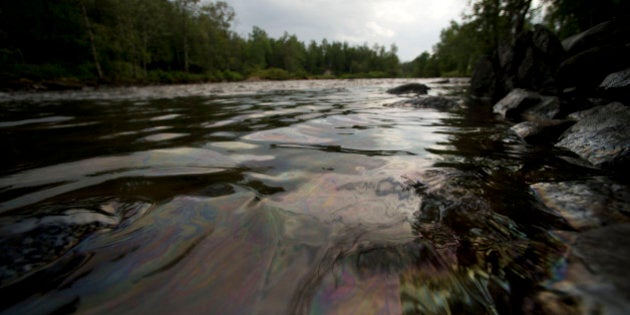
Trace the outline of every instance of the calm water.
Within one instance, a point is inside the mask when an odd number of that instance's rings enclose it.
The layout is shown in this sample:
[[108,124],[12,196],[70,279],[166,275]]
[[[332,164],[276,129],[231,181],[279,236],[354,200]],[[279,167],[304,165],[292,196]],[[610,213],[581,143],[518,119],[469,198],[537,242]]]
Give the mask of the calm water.
[[[503,313],[526,306],[538,283],[552,281],[562,258],[563,247],[547,232],[558,225],[554,217],[537,208],[525,183],[529,178],[570,176],[572,168],[543,149],[524,146],[506,131],[509,126],[493,121],[487,111],[472,109],[449,112],[388,105],[403,99],[384,92],[408,80],[354,80],[350,81],[261,82],[116,89],[75,92],[0,94],[0,139],[3,150],[0,173],[1,309],[8,313],[31,314],[63,313],[106,314],[388,314]],[[458,79],[445,84],[430,80],[415,80],[432,86],[431,95],[460,93],[467,82]]]

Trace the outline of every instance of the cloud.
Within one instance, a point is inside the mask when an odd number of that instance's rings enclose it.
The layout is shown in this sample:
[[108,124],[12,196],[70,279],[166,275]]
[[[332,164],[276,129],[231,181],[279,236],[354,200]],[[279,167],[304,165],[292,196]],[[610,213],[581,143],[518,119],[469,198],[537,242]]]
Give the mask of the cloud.
[[410,61],[424,51],[430,51],[432,46],[438,42],[441,29],[449,25],[450,20],[459,20],[468,0],[343,0],[225,0],[236,11],[235,31],[244,37],[248,35],[254,25],[266,30],[271,37],[280,37],[286,32],[296,35],[301,41],[308,42],[312,40],[319,41],[325,38],[330,41],[345,41],[359,45],[363,43],[385,45],[396,44],[399,49],[399,56],[402,61]]
[[366,24],[366,26],[367,30],[372,32],[377,38],[393,38],[396,33],[392,30],[388,28],[382,26],[376,22],[372,21],[371,21]]

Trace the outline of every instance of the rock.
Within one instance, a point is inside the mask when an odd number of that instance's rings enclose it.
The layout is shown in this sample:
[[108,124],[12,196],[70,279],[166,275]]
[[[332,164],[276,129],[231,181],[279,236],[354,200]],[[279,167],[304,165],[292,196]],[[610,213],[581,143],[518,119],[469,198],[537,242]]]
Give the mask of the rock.
[[613,73],[608,75],[602,82],[599,87],[607,97],[615,99],[626,100],[624,101],[630,100],[630,68],[625,69],[625,70]]
[[630,109],[624,106],[618,104],[613,103],[600,108],[591,109],[588,113],[575,114],[574,117],[584,117],[564,133],[556,145],[574,152],[592,164],[599,167],[605,166],[609,167],[622,166],[630,162],[630,128],[627,128],[627,122],[630,121]]
[[540,96],[541,100],[538,104],[534,106],[523,111],[522,115],[525,119],[530,120],[551,120],[557,118],[561,111],[561,106],[559,97],[547,96]]
[[387,90],[387,93],[400,95],[398,94],[412,94],[423,95],[428,93],[429,87],[423,84],[417,83],[408,83],[410,84],[406,84]]
[[575,229],[582,230],[597,228],[603,225],[623,221],[628,221],[626,215],[630,214],[630,190],[628,186],[617,183],[604,177],[596,177],[591,179],[550,183],[537,183],[530,186],[539,200],[548,208],[562,217]]
[[565,50],[571,55],[573,55],[582,51],[598,46],[623,43],[627,43],[630,38],[630,27],[625,21],[606,21],[595,26],[581,33],[569,37],[562,41],[562,44]]
[[549,30],[541,25],[536,25],[533,31],[524,32],[517,37],[513,45],[501,45],[495,57],[482,57],[476,65],[471,81],[471,95],[477,97],[484,97],[493,100],[499,99],[515,88],[519,88],[539,91],[546,94],[554,95],[558,93],[558,85],[555,79],[558,67],[564,56],[564,50],[558,38]]
[[558,72],[558,79],[562,88],[573,87],[581,89],[583,94],[591,94],[608,74],[622,70],[630,66],[630,59],[626,57],[630,54],[630,48],[616,45],[608,45],[594,47],[571,56],[563,61],[560,65]]
[[487,56],[480,57],[475,66],[472,75],[470,83],[470,95],[474,98],[490,101],[492,101],[503,96],[502,91],[499,87],[499,75],[496,69],[495,63],[491,57]]
[[617,102],[607,104],[597,105],[589,109],[584,110],[572,113],[567,116],[567,118],[575,121],[579,121],[583,119],[587,118],[591,116],[605,115],[608,113],[612,113],[621,112],[626,110],[626,106],[621,103]]
[[80,208],[69,209],[62,212],[54,212],[48,215],[40,216],[13,217],[5,216],[0,222],[0,289],[48,267],[58,260],[84,239],[96,231],[120,226],[122,220],[141,215],[152,206],[144,202],[122,203],[115,201],[109,201],[102,204],[95,210]]
[[555,142],[562,133],[574,123],[573,121],[563,120],[533,120],[531,121],[526,121],[513,126],[510,129],[516,133],[521,139],[530,144],[549,144]]
[[400,101],[387,106],[394,107],[404,107],[425,108],[429,108],[444,111],[452,110],[460,107],[455,99],[438,96],[428,96],[426,97],[420,97],[412,99]]
[[449,79],[442,79],[444,80],[439,80],[432,83],[434,84],[446,84],[451,83],[451,80]]
[[522,89],[514,89],[506,96],[494,105],[493,112],[500,115],[506,119],[514,119],[517,121],[522,112],[540,103],[541,99],[540,94]]
[[610,314],[617,315],[626,314],[630,306],[630,284],[627,280],[627,267],[630,263],[630,243],[626,241],[630,236],[630,223],[621,223],[594,229],[580,233],[568,233],[559,231],[555,233],[567,243],[568,249],[565,259],[557,263],[557,269],[554,280],[545,284],[547,290],[537,296],[538,307],[542,310],[536,314]]
[[630,223],[612,225],[582,233],[578,238],[575,245],[575,254],[582,259],[589,269],[615,286],[622,292],[626,300],[626,306],[630,306],[630,280],[628,282],[627,269],[630,264],[630,236]]
[[558,68],[564,56],[564,50],[558,38],[548,29],[540,25],[536,25],[528,42],[522,45],[525,46],[524,53],[521,60],[514,67],[516,77],[514,81],[515,86],[529,89],[548,94],[557,94],[558,90],[557,84],[555,79]]

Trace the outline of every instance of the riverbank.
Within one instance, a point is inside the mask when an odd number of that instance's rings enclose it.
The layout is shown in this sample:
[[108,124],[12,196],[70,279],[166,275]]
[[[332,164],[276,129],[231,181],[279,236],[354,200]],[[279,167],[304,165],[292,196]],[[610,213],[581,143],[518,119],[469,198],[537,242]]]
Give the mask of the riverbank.
[[630,191],[626,174],[630,161],[630,131],[626,125],[630,117],[630,62],[627,58],[630,47],[630,28],[621,21],[609,21],[561,41],[551,32],[540,25],[518,37],[513,45],[481,60],[471,81],[471,93],[474,98],[491,105],[492,111],[509,125],[511,132],[527,145],[536,148],[547,148],[561,154],[563,160],[581,170],[568,178],[553,178],[541,173],[529,177],[526,184],[542,208],[563,219],[567,225],[552,232],[565,246],[564,258],[555,277],[539,284],[546,289],[536,295],[541,314],[622,314],[627,311],[630,301],[625,273],[630,259],[630,248],[624,240],[630,237]]

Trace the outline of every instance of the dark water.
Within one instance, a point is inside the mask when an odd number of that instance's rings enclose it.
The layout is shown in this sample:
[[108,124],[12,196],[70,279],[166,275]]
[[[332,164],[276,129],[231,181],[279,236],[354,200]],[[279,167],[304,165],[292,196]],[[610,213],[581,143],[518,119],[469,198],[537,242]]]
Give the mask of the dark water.
[[[575,169],[548,149],[523,145],[507,132],[507,125],[494,121],[486,110],[464,109],[449,112],[388,105],[402,99],[384,92],[406,80],[357,80],[347,81],[264,82],[139,88],[53,93],[0,95],[0,129],[3,167],[0,171],[0,275],[3,312],[19,314],[76,313],[93,314],[445,314],[470,313],[483,314],[536,312],[535,293],[562,271],[564,247],[550,232],[563,224],[536,204],[526,182],[572,175]],[[467,82],[456,79],[446,84],[427,79],[432,95],[460,93]]]

